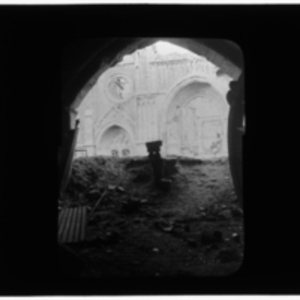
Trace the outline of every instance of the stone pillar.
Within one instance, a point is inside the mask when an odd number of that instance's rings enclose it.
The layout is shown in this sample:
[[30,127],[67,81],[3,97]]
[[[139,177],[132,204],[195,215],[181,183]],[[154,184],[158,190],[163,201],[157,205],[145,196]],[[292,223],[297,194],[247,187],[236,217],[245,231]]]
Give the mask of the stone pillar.
[[93,130],[92,117],[93,113],[92,109],[87,109],[85,112],[85,147],[87,150],[88,157],[89,156],[93,156],[94,154],[94,147],[93,134]]
[[229,114],[228,127],[228,147],[230,167],[235,189],[237,194],[240,205],[243,206],[243,176],[242,172],[243,168],[242,163],[242,136],[243,134],[241,130],[243,122],[244,112],[244,77],[242,73],[238,81],[234,81],[230,83],[230,90],[227,95],[227,99],[230,106]]

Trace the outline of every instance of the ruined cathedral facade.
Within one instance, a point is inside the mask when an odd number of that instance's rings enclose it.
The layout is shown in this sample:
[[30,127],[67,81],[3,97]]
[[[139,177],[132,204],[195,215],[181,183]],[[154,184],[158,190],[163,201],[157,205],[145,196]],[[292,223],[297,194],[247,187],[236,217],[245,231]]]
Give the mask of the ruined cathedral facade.
[[160,54],[156,51],[155,44],[124,57],[123,61],[108,70],[100,76],[95,84],[85,97],[77,110],[79,121],[79,130],[76,147],[78,157],[83,154],[90,156],[98,155],[129,156],[140,156],[147,155],[145,143],[158,140],[162,141],[161,155],[165,157],[172,156],[180,156],[196,158],[209,158],[227,156],[227,127],[229,106],[226,100],[226,95],[229,89],[229,83],[232,79],[227,75],[218,73],[218,68],[203,57],[198,56],[192,53],[180,53]]

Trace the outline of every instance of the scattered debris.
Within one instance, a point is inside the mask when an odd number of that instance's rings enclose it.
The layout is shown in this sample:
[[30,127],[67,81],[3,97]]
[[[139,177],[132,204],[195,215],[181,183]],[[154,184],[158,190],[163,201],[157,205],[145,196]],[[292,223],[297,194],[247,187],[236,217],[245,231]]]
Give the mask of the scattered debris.
[[94,212],[98,206],[101,201],[107,193],[107,190],[105,190],[102,195],[97,202],[94,207],[91,211],[89,215],[89,219],[90,218],[92,217]]
[[145,211],[145,213],[147,216],[152,218],[156,216],[157,215],[157,211],[153,209],[149,208]]
[[118,189],[116,190],[122,193],[126,192],[125,191],[125,189],[123,187],[119,186],[115,189]]
[[173,223],[168,221],[164,219],[159,219],[161,220],[156,221],[155,224],[158,228],[164,231],[168,232],[172,231],[173,227]]
[[141,198],[140,203],[147,203],[148,201],[148,199],[142,199]]
[[232,238],[235,242],[240,243],[241,242],[241,238],[239,234],[237,233],[232,233]]
[[232,216],[231,211],[227,209],[228,210],[224,210],[220,212],[219,211],[219,216],[225,219],[230,219]]
[[116,186],[114,185],[108,185],[108,190],[112,190],[111,191],[116,189]]
[[[155,188],[153,184],[153,173],[149,162],[136,158],[135,170],[126,167],[134,158],[118,158],[113,161],[109,158],[101,158],[102,164],[95,163],[98,158],[90,158],[80,161],[76,161],[76,168],[81,167],[72,176],[72,189],[61,198],[58,206],[62,208],[79,205],[84,201],[90,218],[88,223],[87,242],[72,246],[87,260],[91,262],[97,272],[87,271],[87,276],[97,276],[101,278],[108,276],[117,276],[121,273],[127,276],[149,274],[153,276],[163,276],[159,267],[164,266],[166,274],[179,274],[186,271],[188,277],[192,277],[208,270],[215,274],[231,268],[230,263],[242,262],[242,221],[243,212],[234,201],[236,196],[233,190],[232,181],[223,179],[230,172],[228,162],[225,167],[207,162],[201,164],[191,161],[188,165],[179,163],[176,171],[172,176],[172,187],[169,194],[159,189]],[[164,178],[170,178],[170,170],[164,170],[163,174]],[[213,191],[206,187],[212,183],[211,179],[215,179]],[[106,194],[101,201],[97,204],[106,189]],[[168,164],[164,163],[162,169],[166,169]],[[204,263],[206,268],[200,268]],[[135,274],[130,273],[133,268]],[[226,266],[221,265],[228,262]]]
[[130,214],[136,212],[138,209],[140,204],[138,200],[138,199],[132,197],[130,198],[129,198],[125,201],[122,204],[122,211],[127,214]]

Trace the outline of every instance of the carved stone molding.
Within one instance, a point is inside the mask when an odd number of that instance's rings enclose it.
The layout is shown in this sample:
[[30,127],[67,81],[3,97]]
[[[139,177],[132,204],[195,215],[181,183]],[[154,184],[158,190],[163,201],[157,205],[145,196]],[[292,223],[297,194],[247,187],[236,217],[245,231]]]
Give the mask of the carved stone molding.
[[127,114],[116,107],[114,107],[110,109],[95,125],[96,128],[102,128],[106,126],[107,124],[116,122],[129,125],[129,126],[133,128],[135,123],[133,119],[128,116]]

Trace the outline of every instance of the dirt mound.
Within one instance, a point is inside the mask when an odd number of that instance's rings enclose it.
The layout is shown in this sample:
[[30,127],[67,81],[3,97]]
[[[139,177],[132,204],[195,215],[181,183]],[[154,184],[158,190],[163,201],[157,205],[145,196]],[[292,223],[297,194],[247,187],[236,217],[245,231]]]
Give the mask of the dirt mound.
[[131,277],[198,276],[218,276],[227,275],[235,271],[241,263],[243,255],[243,212],[238,206],[230,174],[228,160],[222,159],[211,161],[204,161],[175,158],[163,160],[164,176],[171,179],[171,190],[166,193],[155,188],[150,165],[146,158],[124,158],[94,157],[74,160],[71,179],[64,200],[65,205],[76,205],[85,203],[92,208],[107,188],[107,193],[90,217],[87,226],[87,238],[84,243],[71,245],[72,249],[86,261],[88,267],[83,271],[82,276],[105,278]]

